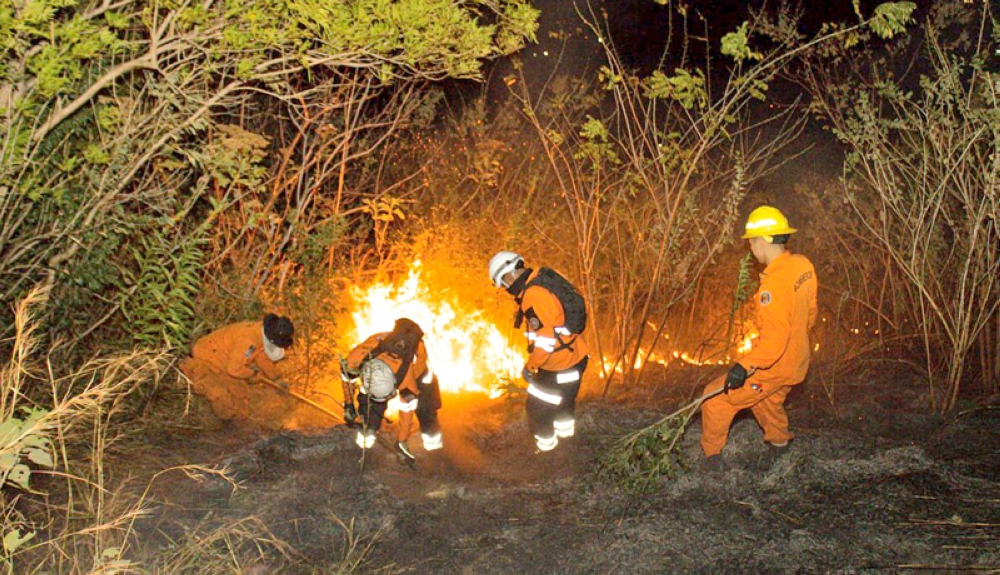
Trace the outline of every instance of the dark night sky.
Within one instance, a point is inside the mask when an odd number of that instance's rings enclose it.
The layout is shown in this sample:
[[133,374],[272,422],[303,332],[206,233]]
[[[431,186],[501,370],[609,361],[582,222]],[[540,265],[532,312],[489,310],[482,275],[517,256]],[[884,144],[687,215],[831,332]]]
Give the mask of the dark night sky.
[[[529,79],[547,76],[557,64],[564,73],[583,73],[586,69],[603,62],[596,36],[582,25],[576,10],[587,13],[589,7],[596,14],[606,14],[611,39],[628,66],[647,73],[658,63],[665,47],[668,18],[674,8],[658,4],[651,0],[534,0],[534,5],[541,10],[540,25],[537,44],[529,45],[522,54]],[[735,29],[748,15],[747,5],[762,5],[764,0],[749,3],[726,0],[688,0],[692,35],[702,36],[707,22],[709,36],[713,49],[717,50],[722,35]],[[814,32],[821,22],[833,20],[850,20],[854,18],[851,0],[834,0],[827,2],[803,1],[805,5],[804,32]],[[559,31],[571,34],[560,63],[559,56],[564,41],[550,35]],[[861,2],[863,12],[868,14],[879,1],[872,0]],[[672,54],[678,50],[675,33],[675,44],[672,48]],[[775,5],[777,0],[771,0],[770,4]]]
[[[582,4],[581,11],[586,10],[586,0],[533,0],[541,12],[537,43],[527,46],[520,56],[524,63],[523,73],[534,95],[553,74],[587,75],[593,77],[597,67],[606,63],[597,36],[582,24],[576,8]],[[664,51],[670,7],[657,4],[652,0],[588,0],[595,14],[606,14],[609,36],[627,66],[644,75],[657,66]],[[701,37],[707,21],[709,42],[717,57],[721,37],[734,29],[749,16],[748,3],[722,0],[688,0],[691,11],[698,10],[705,20],[693,16],[690,21],[698,25],[690,32]],[[821,23],[832,21],[855,22],[851,0],[832,0],[828,3],[803,0],[806,4],[802,28],[805,33],[815,33]],[[834,173],[840,168],[841,156],[829,152],[831,143],[827,135],[814,126],[810,129],[809,144],[823,143],[807,159],[813,169]],[[496,64],[490,76],[488,89],[492,102],[506,101],[508,88],[501,79],[514,72],[510,62],[505,59]],[[761,183],[778,198],[790,193],[793,179],[782,176],[778,181]],[[793,101],[797,93],[795,88],[774,86],[768,94],[771,102]],[[678,50],[676,35],[665,66],[668,71],[680,62],[671,59]],[[862,0],[862,12],[868,15],[880,0]],[[551,35],[563,31],[571,36],[567,41]],[[763,0],[757,0],[751,5],[760,5]],[[778,0],[770,0],[769,5],[775,5]]]

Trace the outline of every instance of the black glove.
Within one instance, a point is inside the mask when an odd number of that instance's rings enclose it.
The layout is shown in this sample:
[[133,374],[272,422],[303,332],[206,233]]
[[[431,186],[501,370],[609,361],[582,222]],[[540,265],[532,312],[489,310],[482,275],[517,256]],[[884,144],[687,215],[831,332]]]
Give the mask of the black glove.
[[743,387],[749,374],[741,364],[735,363],[730,369],[726,377],[724,387],[725,392]]
[[526,367],[522,371],[522,376],[526,382],[530,383],[534,383],[535,379],[537,378],[537,374],[532,372]]
[[345,402],[343,408],[344,418],[346,423],[351,424],[357,419],[358,415],[353,402]]
[[348,382],[357,378],[360,377],[360,369],[352,369],[348,367],[347,361],[342,357],[340,360],[340,365],[341,377],[343,381]]

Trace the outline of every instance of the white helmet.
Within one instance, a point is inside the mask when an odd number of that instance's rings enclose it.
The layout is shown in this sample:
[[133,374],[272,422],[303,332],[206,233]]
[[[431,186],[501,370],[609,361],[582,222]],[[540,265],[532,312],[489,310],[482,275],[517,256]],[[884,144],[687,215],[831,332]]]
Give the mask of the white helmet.
[[361,367],[362,391],[366,393],[375,401],[386,401],[395,393],[395,376],[392,370],[387,363],[380,359],[374,358],[364,362]]
[[519,254],[508,251],[501,251],[492,257],[489,263],[489,269],[490,277],[496,288],[505,287],[503,281],[503,277],[507,274],[513,271],[523,264],[524,260]]

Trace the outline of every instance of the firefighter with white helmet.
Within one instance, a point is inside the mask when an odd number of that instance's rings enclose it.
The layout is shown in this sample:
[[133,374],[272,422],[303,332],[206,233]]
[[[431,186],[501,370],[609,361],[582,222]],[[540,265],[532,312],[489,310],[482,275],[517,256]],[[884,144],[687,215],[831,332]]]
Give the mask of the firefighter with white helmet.
[[702,432],[701,445],[706,457],[706,467],[717,470],[722,467],[721,452],[727,441],[730,426],[735,416],[744,409],[750,409],[764,432],[764,441],[777,451],[785,449],[794,436],[790,431],[784,401],[793,386],[805,380],[810,360],[809,331],[815,323],[817,314],[817,279],[813,265],[804,255],[790,253],[785,247],[790,235],[798,232],[779,209],[765,205],[754,210],[747,219],[742,237],[748,240],[750,250],[758,261],[766,266],[761,276],[760,286],[754,298],[755,310],[754,322],[759,335],[750,351],[730,368],[729,372],[706,386],[706,393],[721,390],[726,392],[706,400],[702,405]]
[[529,356],[522,374],[528,385],[526,407],[530,429],[539,452],[548,452],[555,448],[560,440],[572,437],[575,433],[575,403],[589,358],[587,344],[581,335],[586,325],[586,311],[583,298],[565,278],[551,269],[542,267],[536,271],[526,267],[523,257],[512,251],[501,251],[494,255],[489,262],[490,279],[495,287],[504,289],[513,296],[519,308],[515,328],[525,325]]
[[[420,425],[424,449],[429,452],[443,448],[443,441],[437,413],[441,406],[439,382],[429,367],[427,352],[422,339],[424,333],[416,323],[406,318],[399,318],[391,332],[374,334],[350,352],[341,367],[344,384],[344,420],[351,424],[360,416],[363,426],[358,431],[356,442],[363,450],[373,446],[389,400],[399,393],[401,403],[396,448],[400,455],[412,461],[414,456],[408,445],[414,414]],[[361,383],[356,409],[351,382],[360,377]]]

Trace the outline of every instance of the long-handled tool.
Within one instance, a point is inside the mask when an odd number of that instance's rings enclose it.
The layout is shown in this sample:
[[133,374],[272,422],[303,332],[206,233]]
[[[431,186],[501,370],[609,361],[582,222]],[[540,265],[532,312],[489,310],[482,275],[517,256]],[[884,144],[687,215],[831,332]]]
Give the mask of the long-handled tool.
[[344,422],[342,415],[336,413],[314,401],[294,392],[279,384],[269,380],[262,378],[259,381],[268,385],[276,389],[281,392],[286,394],[336,419],[336,420]]
[[[279,391],[288,395],[338,420],[343,422],[350,427],[357,425],[353,422],[348,422],[340,415],[326,408],[314,401],[292,391],[279,384],[269,380],[261,379],[260,381],[274,388]],[[376,441],[399,458],[405,464],[412,469],[416,469],[415,462],[412,457],[408,457],[397,452],[396,448],[391,442],[380,436],[376,435]],[[367,450],[363,450],[363,455]]]

